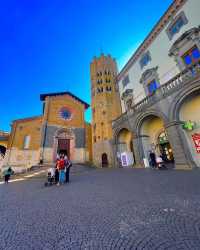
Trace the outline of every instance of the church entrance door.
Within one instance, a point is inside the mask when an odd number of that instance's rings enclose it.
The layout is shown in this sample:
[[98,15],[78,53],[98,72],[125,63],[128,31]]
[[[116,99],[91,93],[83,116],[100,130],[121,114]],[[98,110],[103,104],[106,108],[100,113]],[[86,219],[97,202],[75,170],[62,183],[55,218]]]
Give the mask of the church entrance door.
[[58,141],[58,145],[57,152],[58,154],[62,154],[67,155],[67,156],[70,160],[70,139],[60,139],[59,137]]

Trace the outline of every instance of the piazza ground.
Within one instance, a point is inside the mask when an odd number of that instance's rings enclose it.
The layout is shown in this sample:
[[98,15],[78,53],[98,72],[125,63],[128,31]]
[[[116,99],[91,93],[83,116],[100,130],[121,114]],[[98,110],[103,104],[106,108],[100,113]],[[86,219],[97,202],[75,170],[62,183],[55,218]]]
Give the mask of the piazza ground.
[[5,250],[58,249],[135,249],[139,250],[156,249],[200,249],[200,171],[196,170],[190,171],[178,171],[174,170],[164,171],[141,169],[88,169],[72,174],[70,184],[60,187],[54,186],[45,188],[43,184],[43,178],[34,178],[30,180],[12,183],[8,185],[0,185],[0,249]]

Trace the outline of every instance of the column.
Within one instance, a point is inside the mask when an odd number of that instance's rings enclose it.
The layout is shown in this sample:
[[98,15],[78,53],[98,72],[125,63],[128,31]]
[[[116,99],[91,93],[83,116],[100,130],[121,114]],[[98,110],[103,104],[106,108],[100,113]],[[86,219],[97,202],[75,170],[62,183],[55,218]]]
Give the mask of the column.
[[177,121],[172,122],[164,125],[167,133],[170,144],[172,148],[175,161],[175,168],[178,169],[191,169],[190,163],[188,159],[187,158],[187,153],[185,148],[184,147],[184,141],[182,135],[181,137],[181,133],[180,129],[181,123]]
[[143,136],[133,136],[133,140],[132,138],[133,144],[134,153],[135,163],[135,167],[138,168],[144,167],[144,165],[143,161],[144,155],[142,141]]

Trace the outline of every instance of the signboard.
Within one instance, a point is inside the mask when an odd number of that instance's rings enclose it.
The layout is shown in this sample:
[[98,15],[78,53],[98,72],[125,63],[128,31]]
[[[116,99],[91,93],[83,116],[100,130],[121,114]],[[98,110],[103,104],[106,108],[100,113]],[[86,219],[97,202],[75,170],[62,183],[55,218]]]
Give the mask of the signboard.
[[200,134],[196,134],[198,133],[192,135],[192,137],[193,141],[195,145],[196,151],[198,153],[200,153]]
[[122,167],[126,167],[131,166],[134,162],[133,156],[132,152],[124,152],[122,153],[121,154],[121,163]]

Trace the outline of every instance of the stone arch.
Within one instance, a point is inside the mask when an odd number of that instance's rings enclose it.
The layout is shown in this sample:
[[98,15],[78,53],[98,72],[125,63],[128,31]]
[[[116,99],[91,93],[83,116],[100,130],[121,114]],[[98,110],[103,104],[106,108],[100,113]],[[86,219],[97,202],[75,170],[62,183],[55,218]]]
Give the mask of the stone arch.
[[102,167],[108,167],[109,164],[108,157],[107,153],[104,153],[101,155]]
[[144,120],[148,118],[150,116],[154,116],[158,117],[163,120],[164,123],[167,123],[168,122],[168,118],[163,112],[156,110],[152,110],[154,109],[147,111],[143,113],[136,118],[135,127],[136,132],[139,137],[140,135],[140,129],[142,124]]
[[62,136],[62,133],[64,137],[66,137],[70,138],[74,137],[74,133],[72,129],[66,128],[59,128],[61,129],[57,129],[55,133],[55,137],[57,137],[57,138]]
[[[173,162],[174,162],[173,152],[171,146],[165,127],[165,124],[167,124],[168,120],[167,116],[160,111],[155,110],[151,110],[142,114],[137,118],[136,123],[136,129],[139,142],[139,147],[142,152],[140,152],[141,161],[145,160],[145,165],[148,166],[150,162],[149,157],[150,151],[153,151],[157,156],[161,155],[165,156],[166,161]],[[159,136],[161,132],[165,132],[166,136],[166,140],[162,144],[159,140]]]
[[0,144],[0,154],[4,156],[5,156],[5,155],[7,148],[6,149],[5,145]]
[[119,134],[121,130],[125,129],[131,131],[129,127],[125,125],[126,126],[121,126],[119,127],[115,130],[113,132],[114,143],[117,144],[117,139]]
[[199,150],[196,144],[195,145],[196,140],[200,135],[200,117],[199,113],[200,101],[200,89],[199,82],[196,83],[198,84],[194,86],[186,89],[187,90],[182,91],[179,95],[176,102],[171,106],[171,119],[173,119],[179,123],[181,139],[182,139],[185,153],[191,165],[192,166],[196,166],[200,167],[200,155]]
[[127,166],[131,166],[134,162],[135,157],[134,154],[133,135],[132,131],[128,128],[125,126],[117,130],[117,133],[115,133],[115,140],[117,155],[117,159],[121,166],[122,165],[124,164],[121,164],[121,160],[122,156],[126,158]]
[[74,159],[75,138],[75,135],[73,130],[69,128],[61,128],[57,129],[54,136],[53,151],[53,160],[55,161],[59,153],[62,153],[67,155],[69,159],[73,161]]
[[177,101],[175,102],[173,102],[170,108],[169,116],[169,120],[172,121],[179,121],[179,111],[181,106],[185,100],[185,99],[199,91],[200,93],[200,80],[198,80],[195,85],[189,86],[182,91],[177,94],[173,99]]

